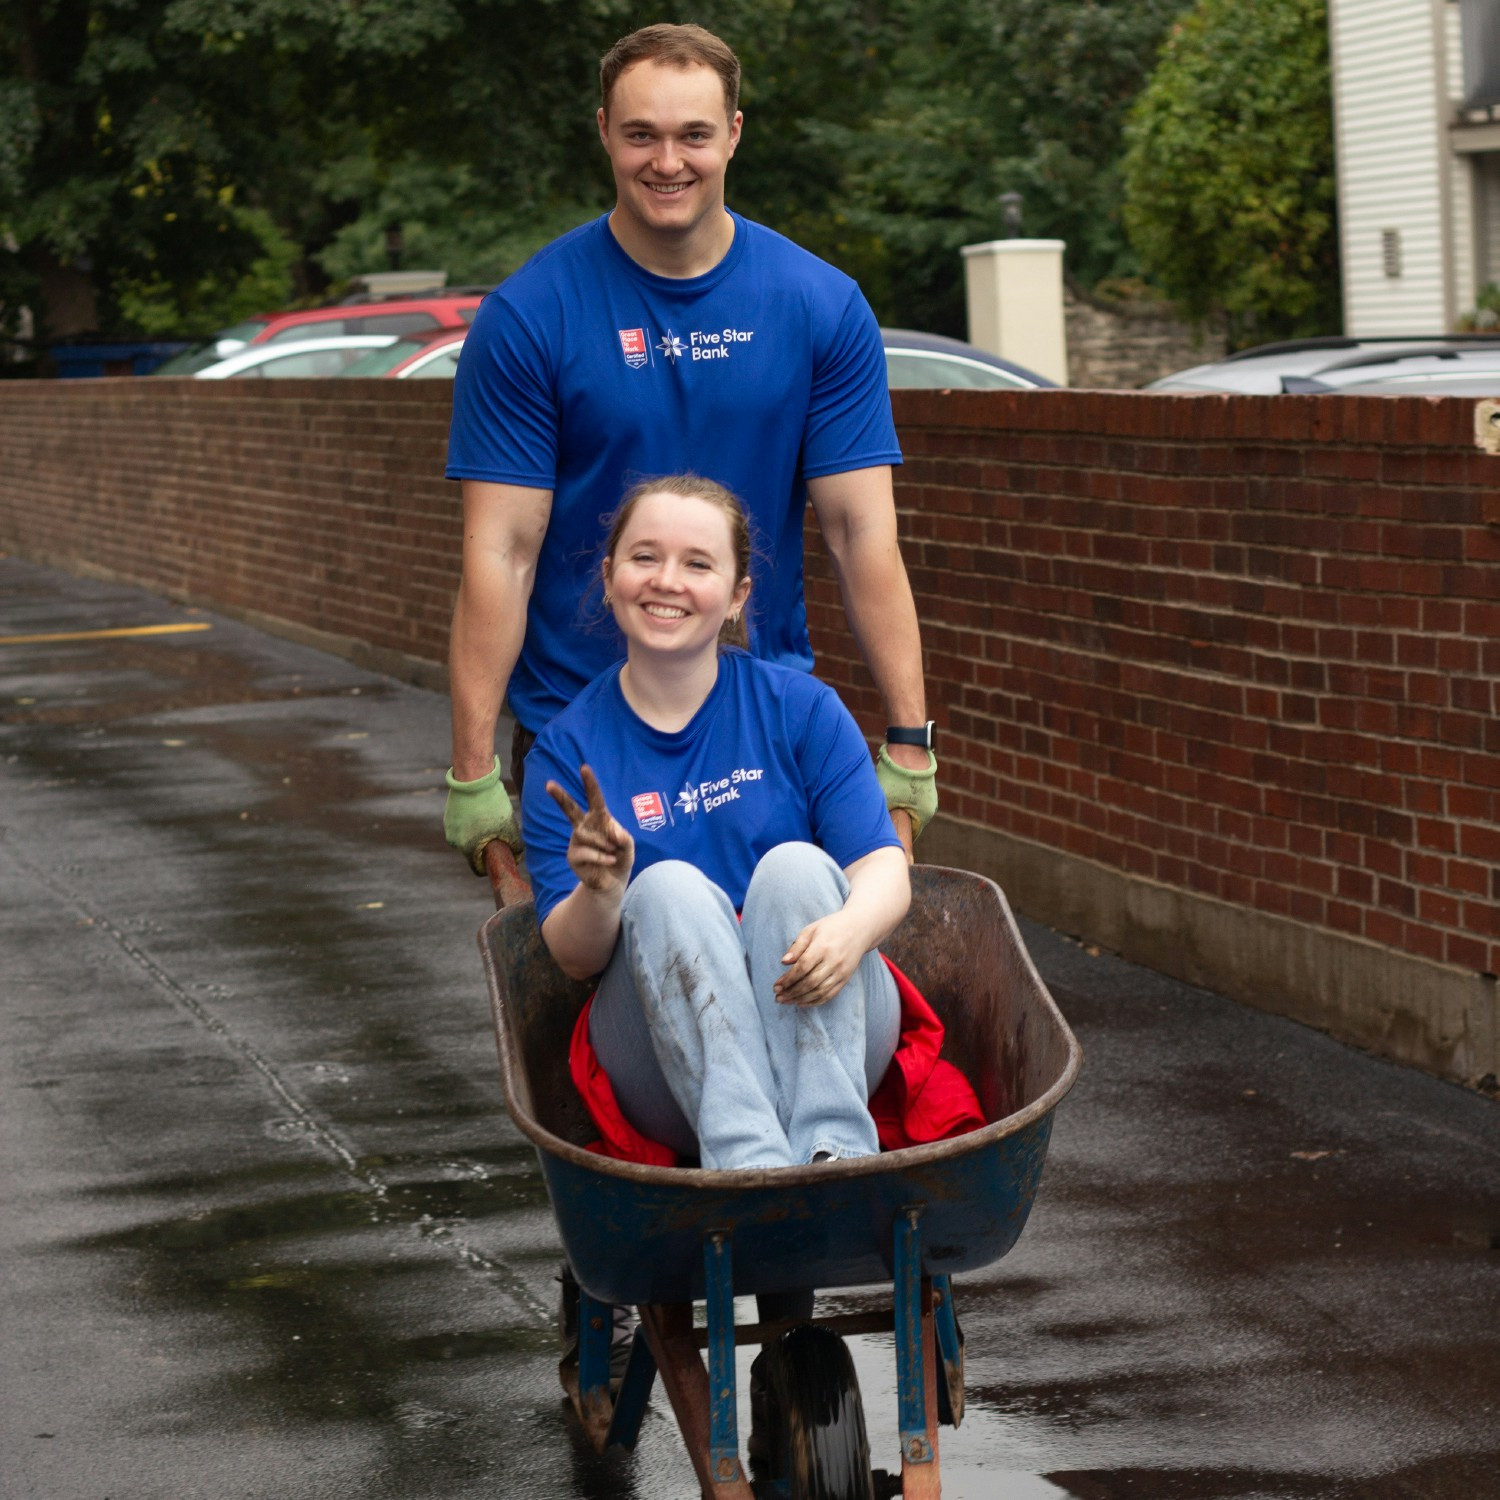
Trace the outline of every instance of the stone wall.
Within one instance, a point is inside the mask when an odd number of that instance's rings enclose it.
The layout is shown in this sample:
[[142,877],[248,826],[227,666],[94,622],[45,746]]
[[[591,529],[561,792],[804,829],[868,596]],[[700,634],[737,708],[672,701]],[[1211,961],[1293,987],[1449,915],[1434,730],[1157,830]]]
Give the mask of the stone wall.
[[1077,389],[1139,389],[1151,381],[1190,366],[1222,358],[1227,348],[1223,332],[1210,327],[1198,332],[1175,317],[1168,305],[1156,302],[1107,302],[1090,296],[1073,284],[1067,285],[1064,297],[1070,387]]

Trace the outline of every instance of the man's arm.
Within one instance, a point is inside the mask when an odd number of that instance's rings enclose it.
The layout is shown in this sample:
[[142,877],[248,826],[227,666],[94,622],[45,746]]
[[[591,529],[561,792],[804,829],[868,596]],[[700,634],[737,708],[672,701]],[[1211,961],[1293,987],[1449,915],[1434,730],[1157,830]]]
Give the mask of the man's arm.
[[521,649],[537,559],[550,516],[552,491],[473,480],[463,482],[464,532],[461,582],[453,617],[449,654],[453,744],[452,765],[454,778],[467,782],[488,774],[494,763],[496,726],[509,679]]
[[[891,467],[877,466],[830,475],[807,482],[809,496],[831,555],[852,632],[885,705],[888,724],[914,728],[927,722],[919,625],[911,589],[898,546]],[[909,858],[913,841],[937,812],[936,762],[931,750],[915,745],[886,743],[879,748],[876,771]]]
[[[891,467],[879,466],[809,479],[807,491],[833,562],[850,627],[886,709],[888,724],[915,726],[927,721],[919,624],[911,589],[899,550]],[[915,770],[928,767],[928,752],[912,746],[894,745],[888,749],[893,761]]]

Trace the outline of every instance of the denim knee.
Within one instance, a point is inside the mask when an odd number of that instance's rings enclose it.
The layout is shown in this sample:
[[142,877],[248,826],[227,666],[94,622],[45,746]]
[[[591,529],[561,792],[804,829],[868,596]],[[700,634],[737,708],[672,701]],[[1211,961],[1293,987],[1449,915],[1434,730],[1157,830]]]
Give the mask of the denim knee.
[[653,864],[635,875],[627,889],[622,905],[622,916],[640,917],[645,911],[659,916],[692,910],[692,904],[722,895],[717,886],[701,871],[685,861],[668,860]]
[[848,882],[843,872],[825,851],[808,842],[790,841],[773,847],[758,862],[746,892],[745,909],[748,914],[753,906],[760,910],[803,911],[810,901],[825,913],[840,908],[848,894]]

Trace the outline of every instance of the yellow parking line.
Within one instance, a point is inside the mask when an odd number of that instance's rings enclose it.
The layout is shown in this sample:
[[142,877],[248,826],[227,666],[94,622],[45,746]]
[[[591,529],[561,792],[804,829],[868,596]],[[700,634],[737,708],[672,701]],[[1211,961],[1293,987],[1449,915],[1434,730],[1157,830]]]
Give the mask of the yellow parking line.
[[0,636],[0,646],[21,644],[69,642],[96,639],[133,637],[198,632],[212,629],[211,624],[206,623],[183,623],[62,633]]

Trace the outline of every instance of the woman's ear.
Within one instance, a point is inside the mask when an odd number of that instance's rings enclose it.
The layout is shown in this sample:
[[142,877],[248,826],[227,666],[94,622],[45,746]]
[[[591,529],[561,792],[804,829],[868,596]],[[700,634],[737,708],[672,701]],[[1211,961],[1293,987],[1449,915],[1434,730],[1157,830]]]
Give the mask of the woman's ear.
[[732,598],[730,610],[730,618],[737,618],[743,611],[752,587],[752,580],[747,575],[736,585]]

